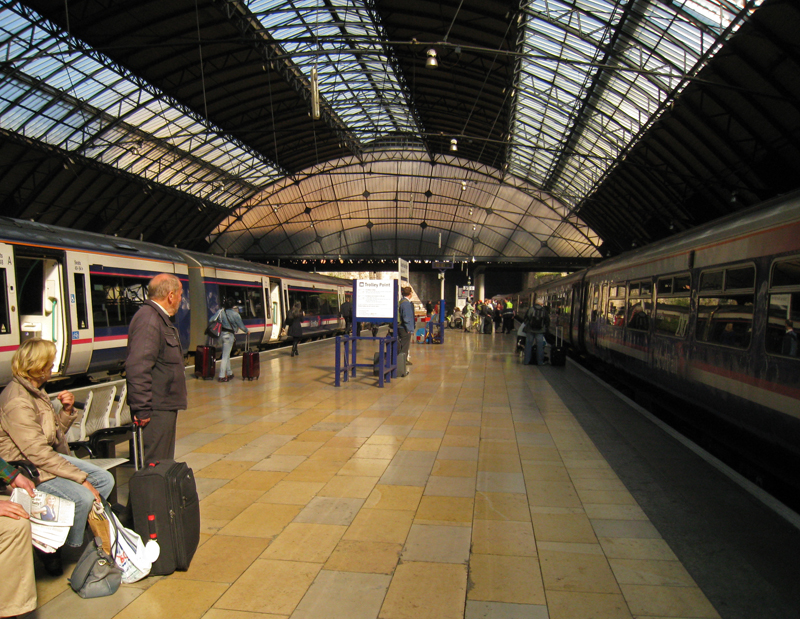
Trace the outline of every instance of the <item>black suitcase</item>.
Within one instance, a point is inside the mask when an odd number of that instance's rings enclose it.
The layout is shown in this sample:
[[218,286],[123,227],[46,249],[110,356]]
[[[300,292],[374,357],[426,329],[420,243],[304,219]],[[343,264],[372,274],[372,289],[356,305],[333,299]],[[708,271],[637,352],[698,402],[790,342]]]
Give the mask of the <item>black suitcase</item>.
[[215,372],[215,346],[197,346],[195,356],[195,376],[204,380],[213,380]]
[[555,341],[550,350],[550,364],[553,366],[565,366],[566,364],[567,352],[562,335],[562,331],[561,327],[556,327]]
[[260,359],[258,351],[249,351],[249,335],[246,341],[245,351],[242,356],[242,379],[252,380],[260,378]]
[[134,434],[134,459],[137,470],[129,481],[129,499],[133,513],[134,529],[144,541],[157,540],[160,548],[159,556],[152,566],[150,575],[166,575],[178,570],[187,570],[199,543],[200,525],[199,501],[193,472],[185,463],[172,460],[148,463],[141,468],[143,449],[141,427]]

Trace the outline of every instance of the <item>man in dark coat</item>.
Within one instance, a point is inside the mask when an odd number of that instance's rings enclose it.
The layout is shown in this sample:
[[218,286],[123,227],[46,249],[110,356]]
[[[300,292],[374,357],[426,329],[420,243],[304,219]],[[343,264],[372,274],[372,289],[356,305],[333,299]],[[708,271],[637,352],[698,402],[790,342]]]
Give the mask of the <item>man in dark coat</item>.
[[176,314],[180,306],[183,288],[181,282],[175,275],[163,273],[152,278],[148,287],[148,299],[135,314],[129,328],[126,364],[127,398],[135,423],[143,427],[144,457],[145,462],[174,458],[177,411],[187,407],[187,394],[183,354],[178,331],[170,319]]
[[340,307],[340,313],[344,319],[346,324],[345,331],[347,334],[351,334],[352,312],[352,302],[348,299],[343,302]]

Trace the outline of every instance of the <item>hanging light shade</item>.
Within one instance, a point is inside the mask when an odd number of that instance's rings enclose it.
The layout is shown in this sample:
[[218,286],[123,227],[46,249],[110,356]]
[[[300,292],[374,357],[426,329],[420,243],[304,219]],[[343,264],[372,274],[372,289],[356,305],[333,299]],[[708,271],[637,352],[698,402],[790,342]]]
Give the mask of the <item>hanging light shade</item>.
[[312,118],[317,121],[320,117],[320,101],[319,94],[318,75],[316,66],[313,66],[311,73],[311,104]]
[[457,152],[458,150],[458,141],[455,137],[450,140],[450,151],[453,152]]
[[429,68],[434,69],[438,67],[437,53],[435,49],[431,48],[431,49],[427,50],[427,54],[426,67]]

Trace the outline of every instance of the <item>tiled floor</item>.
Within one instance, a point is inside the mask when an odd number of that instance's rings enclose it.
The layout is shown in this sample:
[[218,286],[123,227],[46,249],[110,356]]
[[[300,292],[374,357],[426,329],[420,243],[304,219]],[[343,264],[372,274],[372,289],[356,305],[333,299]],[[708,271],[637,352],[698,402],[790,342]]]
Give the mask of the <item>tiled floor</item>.
[[295,359],[284,353],[263,355],[260,381],[222,383],[189,379],[190,408],[180,414],[177,455],[194,469],[201,498],[202,540],[189,571],[125,586],[112,597],[83,601],[68,589],[65,578],[39,578],[39,618],[206,619],[543,619],[702,618],[719,616],[537,367],[522,366],[513,351],[513,336],[449,333],[445,346],[412,346],[411,375],[380,389],[366,369],[342,388],[333,387],[333,347],[330,342],[307,345]]

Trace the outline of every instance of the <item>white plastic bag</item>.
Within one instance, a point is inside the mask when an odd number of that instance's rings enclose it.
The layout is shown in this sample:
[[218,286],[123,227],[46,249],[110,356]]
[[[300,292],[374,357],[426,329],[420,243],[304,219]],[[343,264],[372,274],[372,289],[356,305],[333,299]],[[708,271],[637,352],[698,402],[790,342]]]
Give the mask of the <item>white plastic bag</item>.
[[136,532],[124,527],[111,509],[107,505],[105,511],[109,522],[111,554],[117,565],[123,570],[122,582],[128,584],[136,582],[146,577],[150,572],[152,565],[154,549],[148,547],[157,542],[149,541],[146,547],[141,538]]

